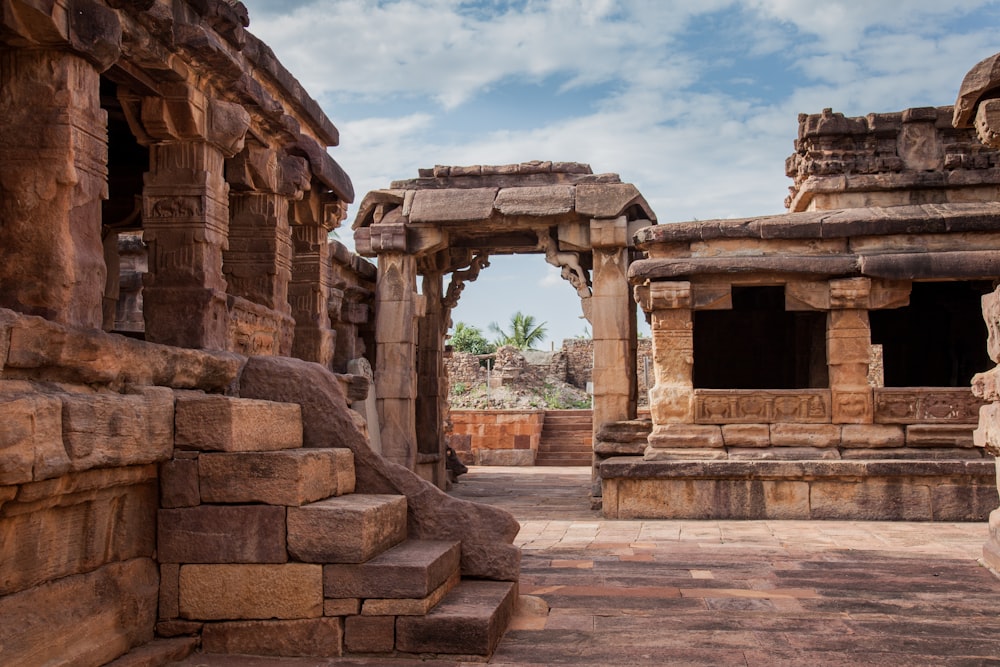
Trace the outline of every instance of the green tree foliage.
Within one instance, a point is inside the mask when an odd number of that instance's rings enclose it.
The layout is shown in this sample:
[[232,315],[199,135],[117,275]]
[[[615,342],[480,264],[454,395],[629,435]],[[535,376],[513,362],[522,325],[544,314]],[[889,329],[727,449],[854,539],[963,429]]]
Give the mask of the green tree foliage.
[[454,350],[480,355],[483,354],[490,354],[495,352],[496,346],[489,342],[480,329],[474,326],[468,325],[462,322],[458,322],[455,326],[454,330],[450,338],[450,342]]
[[497,335],[495,342],[497,346],[509,345],[521,350],[528,350],[535,349],[534,346],[546,337],[545,322],[537,323],[532,315],[526,315],[518,311],[511,317],[509,330],[504,330],[495,322],[490,324],[490,330]]

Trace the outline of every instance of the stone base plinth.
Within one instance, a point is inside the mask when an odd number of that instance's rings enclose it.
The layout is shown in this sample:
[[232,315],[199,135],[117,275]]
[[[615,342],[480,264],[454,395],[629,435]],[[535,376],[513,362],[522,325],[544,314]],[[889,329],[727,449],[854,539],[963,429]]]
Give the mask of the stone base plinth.
[[639,457],[616,457],[601,464],[604,517],[623,519],[781,519],[983,521],[999,505],[993,460],[880,460],[858,461],[832,460],[775,461],[761,460],[647,461]]

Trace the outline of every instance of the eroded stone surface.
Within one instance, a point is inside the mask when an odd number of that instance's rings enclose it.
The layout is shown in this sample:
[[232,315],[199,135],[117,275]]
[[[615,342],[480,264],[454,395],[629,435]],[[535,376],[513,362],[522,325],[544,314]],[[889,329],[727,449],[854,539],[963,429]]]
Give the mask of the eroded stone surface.
[[181,565],[179,581],[179,610],[182,618],[202,620],[251,619],[294,619],[319,618],[323,612],[322,569],[320,565],[300,563],[288,563],[276,565],[242,564]]

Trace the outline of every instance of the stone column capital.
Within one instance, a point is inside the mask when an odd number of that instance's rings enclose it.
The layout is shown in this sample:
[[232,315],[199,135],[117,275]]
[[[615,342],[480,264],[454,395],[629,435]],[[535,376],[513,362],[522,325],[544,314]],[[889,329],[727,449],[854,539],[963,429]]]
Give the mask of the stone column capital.
[[658,310],[683,309],[692,309],[692,290],[690,281],[648,281],[634,287],[634,297],[637,303],[648,313]]
[[628,223],[625,215],[614,218],[595,218],[590,220],[590,237],[591,247],[596,249],[605,248],[620,248],[629,246]]
[[148,145],[158,143],[182,141],[203,141],[212,144],[227,157],[232,157],[243,149],[245,136],[250,124],[250,115],[241,105],[210,98],[201,91],[185,83],[162,86],[163,96],[139,96],[127,91],[120,92],[119,97],[129,125],[139,142]]

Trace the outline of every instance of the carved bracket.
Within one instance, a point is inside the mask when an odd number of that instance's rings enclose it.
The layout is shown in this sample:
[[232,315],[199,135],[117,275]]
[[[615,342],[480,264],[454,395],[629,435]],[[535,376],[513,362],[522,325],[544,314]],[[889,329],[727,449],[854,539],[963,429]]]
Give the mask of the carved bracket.
[[538,232],[539,246],[544,252],[548,263],[561,269],[561,276],[564,280],[568,280],[575,289],[580,297],[585,299],[591,296],[590,286],[591,282],[587,272],[579,263],[579,253],[562,251],[558,250],[558,242],[546,231]]
[[454,271],[445,296],[442,300],[442,305],[448,308],[455,308],[457,305],[466,282],[471,282],[476,280],[481,270],[489,266],[488,253],[482,253],[475,256],[472,260],[468,268]]

